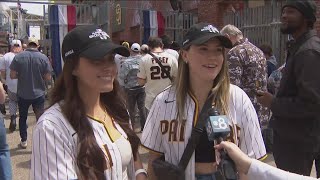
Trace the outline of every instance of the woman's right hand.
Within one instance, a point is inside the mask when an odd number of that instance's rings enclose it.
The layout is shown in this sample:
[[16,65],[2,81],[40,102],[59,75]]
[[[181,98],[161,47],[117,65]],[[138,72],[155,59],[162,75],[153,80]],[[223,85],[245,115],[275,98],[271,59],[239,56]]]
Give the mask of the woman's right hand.
[[230,157],[235,163],[237,169],[239,173],[242,173],[247,174],[251,164],[252,160],[251,158],[250,158],[239,149],[238,146],[233,143],[225,141],[224,141],[214,147],[218,150],[223,150],[227,151],[227,152]]

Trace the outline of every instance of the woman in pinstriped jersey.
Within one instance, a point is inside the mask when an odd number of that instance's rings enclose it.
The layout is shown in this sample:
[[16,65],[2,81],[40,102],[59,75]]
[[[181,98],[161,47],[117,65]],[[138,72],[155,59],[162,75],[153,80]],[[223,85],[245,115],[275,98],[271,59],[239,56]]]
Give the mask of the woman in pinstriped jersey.
[[129,116],[126,109],[119,90],[119,85],[116,79],[116,65],[114,59],[115,53],[125,56],[129,56],[129,52],[127,48],[114,44],[106,32],[95,26],[82,26],[74,29],[65,36],[62,46],[62,55],[64,62],[63,72],[58,79],[51,94],[51,106],[45,112],[38,121],[33,134],[33,144],[31,162],[31,179],[41,180],[48,179],[55,179],[108,180],[146,180],[146,174],[138,155],[138,147],[140,143],[139,139],[133,131],[129,122]]

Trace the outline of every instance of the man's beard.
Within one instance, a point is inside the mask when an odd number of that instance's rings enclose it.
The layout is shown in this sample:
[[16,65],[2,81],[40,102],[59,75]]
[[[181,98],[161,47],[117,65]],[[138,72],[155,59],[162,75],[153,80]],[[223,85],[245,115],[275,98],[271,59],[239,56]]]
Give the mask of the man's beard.
[[280,26],[280,30],[282,34],[291,34],[295,32],[295,30],[296,32],[298,28],[293,26],[288,26],[288,25],[284,27],[282,26]]
[[291,34],[295,32],[296,30],[296,28],[294,27],[288,27],[282,28],[281,26],[280,30],[282,34]]

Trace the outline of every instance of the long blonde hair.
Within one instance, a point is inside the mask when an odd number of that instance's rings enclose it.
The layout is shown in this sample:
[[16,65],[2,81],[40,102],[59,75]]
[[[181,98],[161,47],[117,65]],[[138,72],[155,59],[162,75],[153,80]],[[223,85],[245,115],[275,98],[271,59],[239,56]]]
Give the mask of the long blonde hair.
[[[226,57],[225,52],[223,55],[224,61],[223,59],[223,64],[221,70],[215,79],[214,78],[213,85],[211,90],[213,97],[213,103],[219,110],[221,114],[226,114],[228,113],[228,109],[230,82],[228,68],[228,64],[225,57]],[[190,90],[189,73],[189,68],[187,63],[185,63],[182,57],[182,51],[184,50],[181,50],[179,55],[178,64],[178,74],[174,84],[176,88],[176,96],[177,114],[177,118],[179,121],[185,119],[184,115],[185,113],[185,107],[186,99],[187,95]],[[183,49],[187,51],[190,49],[188,48],[187,49]]]

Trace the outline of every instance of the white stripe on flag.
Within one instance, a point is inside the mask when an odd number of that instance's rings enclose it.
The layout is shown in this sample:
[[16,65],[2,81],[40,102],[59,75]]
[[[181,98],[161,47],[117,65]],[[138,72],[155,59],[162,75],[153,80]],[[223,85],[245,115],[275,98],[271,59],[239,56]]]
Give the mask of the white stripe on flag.
[[[59,33],[60,47],[62,47],[62,44],[64,37],[68,32],[68,25],[67,16],[68,18],[67,13],[67,6],[65,5],[59,5],[58,7],[59,11],[57,12],[59,12],[58,17],[59,15]],[[61,57],[61,64],[62,68],[61,66],[62,69],[64,64],[62,56]]]
[[150,36],[158,36],[158,26],[157,15],[157,11],[150,11]]

